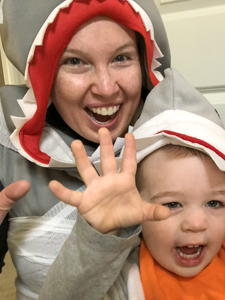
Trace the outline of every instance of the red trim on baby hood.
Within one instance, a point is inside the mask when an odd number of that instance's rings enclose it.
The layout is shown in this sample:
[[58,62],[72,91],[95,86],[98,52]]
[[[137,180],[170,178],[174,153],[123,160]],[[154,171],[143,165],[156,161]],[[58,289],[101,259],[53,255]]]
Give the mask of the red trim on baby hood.
[[205,147],[213,151],[214,152],[223,159],[225,160],[225,155],[216,148],[214,147],[210,144],[200,139],[194,137],[179,133],[172,131],[167,130],[163,130],[157,133],[158,134],[163,133],[167,133],[165,134],[176,136],[184,140],[188,141],[192,143],[196,143]]
[[[59,59],[62,53],[70,41],[77,29],[84,23],[98,15],[103,15],[113,19],[118,22],[142,34],[145,40],[147,50],[148,68],[151,69],[153,54],[153,44],[149,32],[147,32],[139,14],[137,14],[127,1],[115,0],[107,0],[103,1],[97,0],[91,0],[87,1],[80,1],[72,2],[68,7],[61,10],[53,22],[48,27],[45,33],[42,46],[36,46],[34,56],[29,65],[29,72],[30,78],[37,104],[37,109],[32,119],[27,122],[22,128],[19,135],[21,145],[27,154],[38,162],[49,165],[50,157],[39,150],[39,144],[43,128],[44,128],[46,112],[50,94]],[[150,71],[150,77],[154,86],[159,82],[152,71]]]

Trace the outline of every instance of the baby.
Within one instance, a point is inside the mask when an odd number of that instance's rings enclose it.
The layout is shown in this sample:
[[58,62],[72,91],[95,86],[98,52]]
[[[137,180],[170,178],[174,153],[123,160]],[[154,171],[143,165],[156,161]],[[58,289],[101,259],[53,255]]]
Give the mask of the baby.
[[224,299],[225,260],[220,256],[225,254],[224,248],[225,230],[225,173],[220,170],[209,156],[197,150],[181,146],[167,145],[149,155],[141,163],[137,175],[137,186],[143,199],[150,203],[161,204],[170,209],[170,217],[166,220],[153,222],[143,221],[142,226],[142,240],[139,257],[141,280],[144,290],[146,299]]
[[[119,174],[116,161],[109,132],[105,128],[99,131],[101,147],[101,178],[90,164],[81,142],[75,141],[72,146],[79,172],[87,186],[84,193],[68,190],[57,182],[51,182],[50,188],[60,200],[77,207],[79,216],[71,234],[75,237],[73,243],[64,247],[68,254],[68,267],[71,276],[66,278],[59,272],[62,262],[60,254],[50,269],[52,280],[45,283],[40,299],[47,299],[48,291],[56,291],[53,299],[62,299],[59,293],[66,299],[127,299],[131,300],[200,299],[224,299],[225,257],[224,243],[225,235],[225,147],[221,141],[225,140],[225,131],[219,118],[212,106],[173,69],[166,69],[165,79],[153,89],[147,99],[141,116],[135,126],[133,134],[126,134],[125,145]],[[135,181],[136,166],[135,153],[135,141],[136,145],[138,168]],[[136,224],[142,224],[142,234],[140,238],[141,227]]]

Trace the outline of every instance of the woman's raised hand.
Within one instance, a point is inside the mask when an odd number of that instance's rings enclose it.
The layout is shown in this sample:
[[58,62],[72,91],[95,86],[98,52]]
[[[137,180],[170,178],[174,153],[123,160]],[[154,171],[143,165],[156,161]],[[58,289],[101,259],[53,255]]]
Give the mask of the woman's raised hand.
[[101,160],[102,176],[99,176],[89,160],[83,145],[79,140],[72,143],[72,149],[78,170],[87,188],[84,192],[73,191],[66,188],[57,181],[52,181],[49,186],[52,192],[62,201],[72,206],[76,206],[79,212],[88,223],[94,228],[103,233],[122,228],[138,224],[144,221],[166,219],[169,215],[169,210],[165,207],[158,205],[150,204],[144,201],[140,196],[135,184],[136,162],[135,140],[132,134],[128,133],[125,137],[125,147],[123,155],[121,168],[118,173],[117,166],[110,134],[107,129],[103,128],[99,130],[100,146],[100,156]]
[[17,201],[27,194],[27,193],[30,189],[30,184],[26,180],[22,180],[13,183],[4,188],[0,193],[0,224],[2,223],[5,217],[9,211]]

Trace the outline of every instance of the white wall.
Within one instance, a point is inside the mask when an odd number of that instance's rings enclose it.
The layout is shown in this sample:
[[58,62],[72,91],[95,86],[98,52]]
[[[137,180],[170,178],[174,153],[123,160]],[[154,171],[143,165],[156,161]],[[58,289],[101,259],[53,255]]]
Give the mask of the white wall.
[[14,85],[24,84],[24,78],[22,74],[17,70],[7,58],[5,54],[2,46],[1,37],[0,38],[0,50],[2,62],[3,73],[4,79],[4,83],[7,84],[16,84]]
[[177,68],[189,82],[205,95],[208,100],[213,104],[220,114],[225,125],[225,0],[187,0],[183,1],[175,0],[155,0],[158,6],[166,28],[171,49],[172,61],[172,66]]

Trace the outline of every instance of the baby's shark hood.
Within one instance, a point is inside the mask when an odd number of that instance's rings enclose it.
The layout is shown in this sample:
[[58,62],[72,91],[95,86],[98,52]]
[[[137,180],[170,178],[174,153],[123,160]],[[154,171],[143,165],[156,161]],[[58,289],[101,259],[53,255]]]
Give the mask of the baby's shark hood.
[[[37,1],[23,0],[19,1],[11,0],[4,0],[2,5],[3,13],[3,22],[1,26],[1,31],[3,46],[7,56],[17,69],[25,75],[26,87],[4,87],[1,92],[3,110],[8,128],[11,133],[11,140],[15,148],[27,159],[43,167],[49,167],[74,166],[74,160],[72,156],[64,154],[69,151],[60,136],[51,128],[45,128],[45,120],[47,109],[51,102],[50,95],[59,59],[68,44],[76,31],[81,25],[98,15],[102,15],[110,18],[140,33],[144,37],[146,54],[146,73],[144,82],[150,82],[155,87],[162,79],[161,71],[170,66],[170,55],[168,43],[163,23],[153,0],[64,0],[41,0]],[[156,71],[161,62],[161,67]]]
[[168,144],[180,145],[185,147],[194,148],[207,154],[212,158],[220,170],[225,171],[225,131],[224,126],[218,114],[208,100],[186,81],[178,71],[174,69],[167,69],[165,72],[165,79],[160,82],[157,86],[152,89],[147,98],[141,115],[134,127],[133,133],[136,139],[137,161],[139,162],[152,152]]

